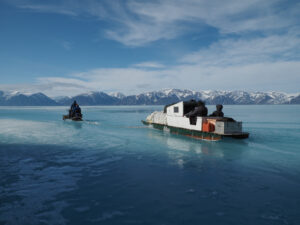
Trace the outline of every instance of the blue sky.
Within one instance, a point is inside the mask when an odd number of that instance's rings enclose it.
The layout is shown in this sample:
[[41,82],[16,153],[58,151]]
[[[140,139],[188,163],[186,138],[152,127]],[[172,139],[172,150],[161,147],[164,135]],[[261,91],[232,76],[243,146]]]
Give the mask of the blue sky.
[[167,88],[175,88],[195,90],[230,90],[299,92],[300,74],[300,1],[225,0],[221,1],[209,0],[163,0],[149,1],[127,0],[63,0],[42,1],[32,0],[0,0],[0,90],[19,90],[25,92],[43,92],[51,96],[70,95],[91,91],[120,92],[131,94]]

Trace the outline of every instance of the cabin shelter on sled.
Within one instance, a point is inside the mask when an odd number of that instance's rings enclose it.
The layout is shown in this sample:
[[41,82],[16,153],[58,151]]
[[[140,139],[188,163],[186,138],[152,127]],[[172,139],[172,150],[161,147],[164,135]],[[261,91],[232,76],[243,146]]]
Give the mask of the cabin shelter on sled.
[[173,104],[165,106],[164,111],[160,112],[154,112],[147,117],[145,121],[141,121],[146,125],[150,125],[154,127],[154,128],[170,130],[171,133],[181,134],[186,136],[190,136],[196,138],[212,140],[218,140],[223,137],[246,138],[249,136],[249,133],[242,131],[242,122],[238,122],[231,118],[227,117],[214,117],[206,116],[186,117],[186,115],[197,107],[198,103],[192,100],[187,102],[183,101]]

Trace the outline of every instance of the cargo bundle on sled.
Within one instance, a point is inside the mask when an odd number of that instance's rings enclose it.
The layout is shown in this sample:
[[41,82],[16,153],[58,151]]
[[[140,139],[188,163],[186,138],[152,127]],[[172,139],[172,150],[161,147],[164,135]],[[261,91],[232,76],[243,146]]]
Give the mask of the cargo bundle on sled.
[[63,120],[67,120],[70,119],[68,120],[78,121],[82,121],[83,120],[82,117],[83,117],[82,114],[78,115],[79,114],[76,115],[71,117],[68,115],[63,115]]

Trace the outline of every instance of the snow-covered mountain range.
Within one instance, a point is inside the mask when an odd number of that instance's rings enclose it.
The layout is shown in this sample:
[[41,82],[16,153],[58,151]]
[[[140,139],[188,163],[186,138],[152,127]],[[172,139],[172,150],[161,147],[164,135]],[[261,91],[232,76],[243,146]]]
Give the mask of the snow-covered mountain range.
[[195,91],[175,89],[165,89],[165,90],[149,92],[136,95],[132,95],[126,96],[121,93],[113,93],[107,94],[103,92],[93,92],[82,94],[72,97],[61,97],[52,99],[41,93],[32,94],[28,94],[17,92],[6,92],[0,91],[0,105],[15,106],[27,106],[63,105],[70,105],[75,100],[81,105],[161,105],[168,104],[180,101],[186,101],[191,99],[200,100],[200,99],[206,102],[206,104],[300,104],[300,93],[294,94],[288,94],[280,92],[258,92],[236,91]]
[[6,92],[0,91],[0,106],[53,106],[58,105],[58,103],[52,99],[42,93],[36,93],[32,94],[17,92],[19,91],[10,92]]

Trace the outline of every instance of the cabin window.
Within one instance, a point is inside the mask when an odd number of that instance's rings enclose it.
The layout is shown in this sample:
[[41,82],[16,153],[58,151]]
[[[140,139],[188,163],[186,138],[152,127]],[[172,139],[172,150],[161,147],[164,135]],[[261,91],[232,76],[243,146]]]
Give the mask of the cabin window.
[[174,113],[178,113],[179,111],[179,107],[174,107]]

